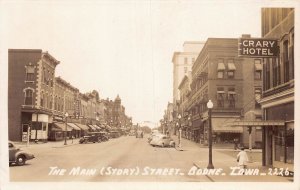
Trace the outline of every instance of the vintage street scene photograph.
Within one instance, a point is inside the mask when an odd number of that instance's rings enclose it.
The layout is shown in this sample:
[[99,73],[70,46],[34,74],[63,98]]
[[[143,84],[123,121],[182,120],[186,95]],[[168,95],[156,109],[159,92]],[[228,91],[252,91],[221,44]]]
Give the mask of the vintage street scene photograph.
[[295,189],[298,175],[294,160],[298,158],[296,154],[295,117],[295,85],[296,29],[295,24],[299,9],[299,1],[272,4],[267,1],[193,1],[162,0],[90,1],[14,1],[2,0],[1,4],[1,56],[5,60],[1,64],[1,96],[4,101],[1,119],[1,147],[0,188],[5,189],[18,182],[65,182],[69,184],[91,182],[96,185],[106,182],[145,182],[193,184],[200,188],[202,184],[220,184],[226,189],[226,182],[249,182],[255,188],[255,181],[278,188]]

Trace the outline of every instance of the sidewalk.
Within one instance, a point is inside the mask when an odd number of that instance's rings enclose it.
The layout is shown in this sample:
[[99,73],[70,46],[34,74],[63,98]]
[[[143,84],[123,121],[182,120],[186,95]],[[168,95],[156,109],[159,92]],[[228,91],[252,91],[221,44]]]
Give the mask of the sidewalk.
[[67,145],[64,145],[65,140],[59,141],[51,141],[43,142],[41,141],[37,143],[33,142],[30,142],[28,147],[26,142],[14,142],[17,146],[29,148],[29,147],[33,148],[42,147],[47,148],[45,147],[52,148],[61,148],[76,145],[80,144],[79,143],[79,138],[75,139],[74,138],[72,143],[72,139],[70,139],[67,140]]
[[[219,147],[215,148],[213,144],[212,157],[212,162],[214,166],[214,169],[221,169],[223,174],[217,175],[205,175],[209,180],[215,182],[276,182],[292,182],[294,177],[287,177],[274,175],[274,168],[264,167],[261,163],[261,150],[257,149],[252,151],[251,156],[253,156],[252,162],[249,162],[247,167],[248,171],[248,175],[240,175],[234,175],[239,173],[239,168],[234,169],[234,167],[238,167],[236,159],[236,156],[240,150],[236,150],[227,148],[223,149]],[[194,166],[196,166],[199,172],[205,170],[208,165],[208,147],[194,142],[186,139],[181,139],[181,149],[177,148],[177,150],[181,150],[183,154],[185,151],[194,152],[199,156],[198,160],[194,160]],[[178,145],[178,136],[171,136],[176,143]],[[249,153],[248,151],[248,156],[250,157]],[[257,170],[258,174],[256,175]]]

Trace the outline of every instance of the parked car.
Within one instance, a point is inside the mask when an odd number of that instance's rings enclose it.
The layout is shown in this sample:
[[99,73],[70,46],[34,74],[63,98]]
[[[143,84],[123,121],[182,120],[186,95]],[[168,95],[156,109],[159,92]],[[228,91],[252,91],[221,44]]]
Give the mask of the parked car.
[[109,133],[110,138],[117,138],[121,136],[121,134],[117,131],[110,131],[110,135]]
[[96,143],[94,142],[98,142],[107,141],[108,139],[108,138],[105,132],[92,132],[88,133],[85,137],[84,135],[79,141],[80,144],[91,142]]
[[160,133],[152,133],[148,138],[148,143],[150,143],[152,141],[153,137],[158,136],[164,135]]
[[25,164],[26,161],[31,159],[35,158],[34,155],[27,150],[23,150],[20,148],[16,147],[14,143],[10,141],[8,142],[9,154],[9,165],[12,165],[10,164],[15,163],[20,166]]
[[175,141],[171,138],[165,135],[155,135],[157,136],[153,136],[153,138],[150,143],[153,146],[168,147],[175,147]]

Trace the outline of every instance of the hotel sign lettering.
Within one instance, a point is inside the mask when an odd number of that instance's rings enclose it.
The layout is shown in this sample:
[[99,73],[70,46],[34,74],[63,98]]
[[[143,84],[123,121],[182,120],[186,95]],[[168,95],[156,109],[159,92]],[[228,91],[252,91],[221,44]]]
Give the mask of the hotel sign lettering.
[[278,48],[277,40],[273,39],[252,38],[247,38],[249,39],[244,38],[240,38],[238,42],[238,54],[239,56],[248,57],[274,57],[278,56],[279,50],[278,52],[279,46]]

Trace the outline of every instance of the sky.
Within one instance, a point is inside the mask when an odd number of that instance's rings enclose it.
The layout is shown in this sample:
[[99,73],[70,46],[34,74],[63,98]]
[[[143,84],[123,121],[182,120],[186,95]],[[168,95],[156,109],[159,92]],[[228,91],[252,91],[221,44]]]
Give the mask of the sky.
[[126,110],[126,114],[133,117],[133,122],[141,122],[146,121],[157,122],[162,118],[168,103],[172,101],[172,81],[173,75],[172,58],[174,51],[182,51],[184,41],[205,41],[208,37],[237,38],[244,34],[249,34],[253,37],[260,37],[260,10],[263,5],[268,6],[268,1],[225,1],[154,1],[147,0],[137,1],[81,1],[2,1],[1,23],[3,27],[1,31],[3,44],[1,49],[41,49],[48,52],[61,62],[56,69],[55,76],[60,76],[77,88],[83,93],[95,90],[99,92],[102,99],[110,98],[114,100],[118,93]]

